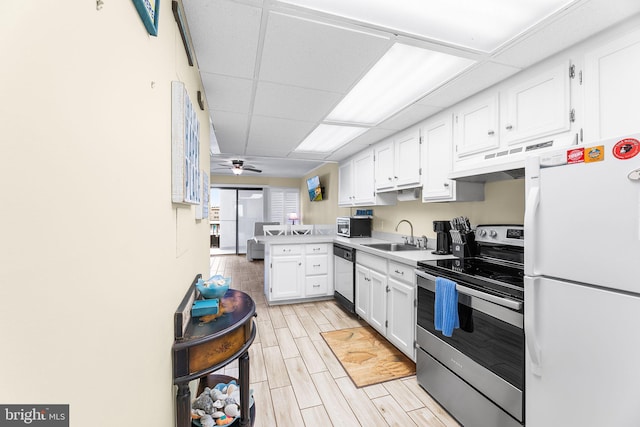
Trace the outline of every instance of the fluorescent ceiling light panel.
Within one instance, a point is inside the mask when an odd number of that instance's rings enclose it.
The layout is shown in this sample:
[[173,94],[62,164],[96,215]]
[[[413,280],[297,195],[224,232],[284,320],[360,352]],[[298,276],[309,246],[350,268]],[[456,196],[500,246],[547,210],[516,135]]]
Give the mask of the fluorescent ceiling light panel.
[[475,62],[471,60],[403,44],[396,43],[387,52],[354,87],[327,117],[325,121],[374,126],[411,104],[450,79]]
[[368,130],[368,128],[336,125],[321,124],[311,133],[305,139],[294,151],[301,152],[309,152],[330,153],[334,151]]
[[440,0],[401,0],[387,1],[355,0],[280,0],[281,2],[345,18],[378,27],[486,52],[491,52],[542,20],[565,8],[578,0],[459,0],[452,1]]

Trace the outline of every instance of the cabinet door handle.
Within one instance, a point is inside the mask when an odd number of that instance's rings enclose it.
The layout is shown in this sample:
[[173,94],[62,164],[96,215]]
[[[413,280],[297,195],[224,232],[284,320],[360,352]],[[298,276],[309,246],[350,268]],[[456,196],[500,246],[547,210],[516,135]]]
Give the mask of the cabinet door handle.
[[513,126],[509,124],[509,125],[506,126],[506,130],[510,131],[511,130],[513,129]]
[[322,265],[318,264],[314,264],[313,267],[319,267]]
[[445,187],[449,187],[450,184],[447,182],[446,182],[442,185]]
[[299,262],[298,265],[301,266],[302,264],[303,263]]
[[318,288],[321,286],[318,284],[313,285],[314,288]]
[[404,272],[400,271],[396,269],[395,272],[397,274],[405,275],[404,274]]
[[496,133],[492,130],[489,130],[488,132],[488,136],[492,136]]

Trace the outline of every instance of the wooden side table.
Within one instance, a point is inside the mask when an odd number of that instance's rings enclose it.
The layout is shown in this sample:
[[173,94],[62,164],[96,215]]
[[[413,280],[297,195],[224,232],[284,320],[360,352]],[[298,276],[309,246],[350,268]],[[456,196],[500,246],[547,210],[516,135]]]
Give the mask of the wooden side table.
[[[253,319],[256,315],[254,302],[250,296],[238,290],[230,289],[220,301],[219,314],[191,319],[189,312],[192,302],[199,295],[193,283],[176,313],[176,339],[172,347],[173,355],[173,373],[174,383],[178,388],[176,399],[176,427],[187,427],[191,426],[191,397],[189,387],[189,381],[203,378],[202,382],[210,383],[221,378],[228,383],[234,378],[228,377],[208,376],[235,360],[239,359],[239,373],[238,384],[240,388],[240,417],[233,425],[244,427],[253,425],[254,420],[250,413],[255,413],[255,409],[249,407],[250,398],[249,387],[249,360],[248,349],[255,339],[256,327]],[[195,283],[200,276],[199,274],[194,281]]]

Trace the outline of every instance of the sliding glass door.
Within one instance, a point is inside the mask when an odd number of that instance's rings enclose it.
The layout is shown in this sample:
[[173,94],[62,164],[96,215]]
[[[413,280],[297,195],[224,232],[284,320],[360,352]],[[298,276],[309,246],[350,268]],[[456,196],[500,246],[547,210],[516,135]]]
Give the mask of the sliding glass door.
[[219,203],[219,246],[211,250],[211,254],[245,254],[247,247],[247,240],[254,236],[254,222],[262,222],[264,217],[264,201],[262,189],[218,188],[211,188],[211,203]]

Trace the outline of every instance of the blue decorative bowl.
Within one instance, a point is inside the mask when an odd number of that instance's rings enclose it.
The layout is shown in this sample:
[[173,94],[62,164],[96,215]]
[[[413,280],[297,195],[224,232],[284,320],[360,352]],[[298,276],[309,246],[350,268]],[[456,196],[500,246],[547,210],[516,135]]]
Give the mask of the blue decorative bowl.
[[206,299],[222,298],[230,287],[231,277],[225,278],[219,275],[215,275],[217,276],[213,276],[206,281],[200,279],[196,282],[196,286],[201,295]]

